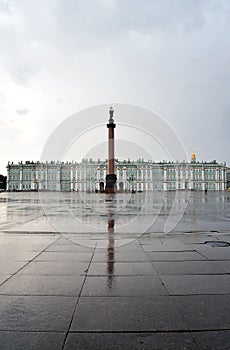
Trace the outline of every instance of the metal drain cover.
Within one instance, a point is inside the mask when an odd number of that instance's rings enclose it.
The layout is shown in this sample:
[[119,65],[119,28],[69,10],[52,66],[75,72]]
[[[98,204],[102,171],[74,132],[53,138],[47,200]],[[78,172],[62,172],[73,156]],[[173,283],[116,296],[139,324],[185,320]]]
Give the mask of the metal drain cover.
[[230,243],[229,242],[221,241],[207,241],[203,243],[211,246],[214,247],[229,247],[230,245]]

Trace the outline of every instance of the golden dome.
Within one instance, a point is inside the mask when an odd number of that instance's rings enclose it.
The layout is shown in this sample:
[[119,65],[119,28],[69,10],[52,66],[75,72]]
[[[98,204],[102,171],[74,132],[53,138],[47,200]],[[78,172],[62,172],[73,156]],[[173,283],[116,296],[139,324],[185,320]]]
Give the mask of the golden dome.
[[192,152],[191,159],[194,160],[196,159],[196,156],[194,150],[192,150]]

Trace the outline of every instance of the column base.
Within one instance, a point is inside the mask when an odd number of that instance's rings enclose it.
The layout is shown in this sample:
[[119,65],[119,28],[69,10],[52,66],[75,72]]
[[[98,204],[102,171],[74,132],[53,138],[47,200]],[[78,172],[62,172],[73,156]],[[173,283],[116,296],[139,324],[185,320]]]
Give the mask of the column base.
[[109,193],[109,194],[117,192],[115,190],[115,186],[117,178],[115,174],[109,174],[107,175],[106,176],[106,180],[105,193]]

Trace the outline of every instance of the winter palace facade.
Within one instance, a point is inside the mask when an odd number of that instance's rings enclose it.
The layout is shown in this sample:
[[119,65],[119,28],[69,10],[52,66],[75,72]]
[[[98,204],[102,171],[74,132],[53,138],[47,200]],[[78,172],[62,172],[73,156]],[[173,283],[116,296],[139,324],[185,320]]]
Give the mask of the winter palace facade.
[[[186,190],[197,190],[201,191],[210,190],[220,190],[222,191],[226,189],[226,164],[219,164],[215,161],[209,162],[197,162],[194,151],[190,162],[172,162],[164,161],[160,162],[146,161],[140,159],[136,161],[115,161],[115,172],[117,176],[117,182],[116,186],[118,191],[146,191],[161,190],[165,191]],[[83,159],[81,163],[71,162],[32,162],[28,161],[15,164],[9,162],[7,166],[7,191],[82,191],[86,192],[99,191],[104,191],[105,179],[107,172],[107,162],[97,161],[90,159]]]

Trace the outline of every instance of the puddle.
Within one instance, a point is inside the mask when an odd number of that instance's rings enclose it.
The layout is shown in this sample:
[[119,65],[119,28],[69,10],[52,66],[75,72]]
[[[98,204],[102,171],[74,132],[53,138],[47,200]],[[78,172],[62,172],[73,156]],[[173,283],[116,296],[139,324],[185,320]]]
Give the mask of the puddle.
[[230,243],[229,242],[221,241],[207,241],[203,243],[211,246],[214,247],[229,247],[230,245]]

